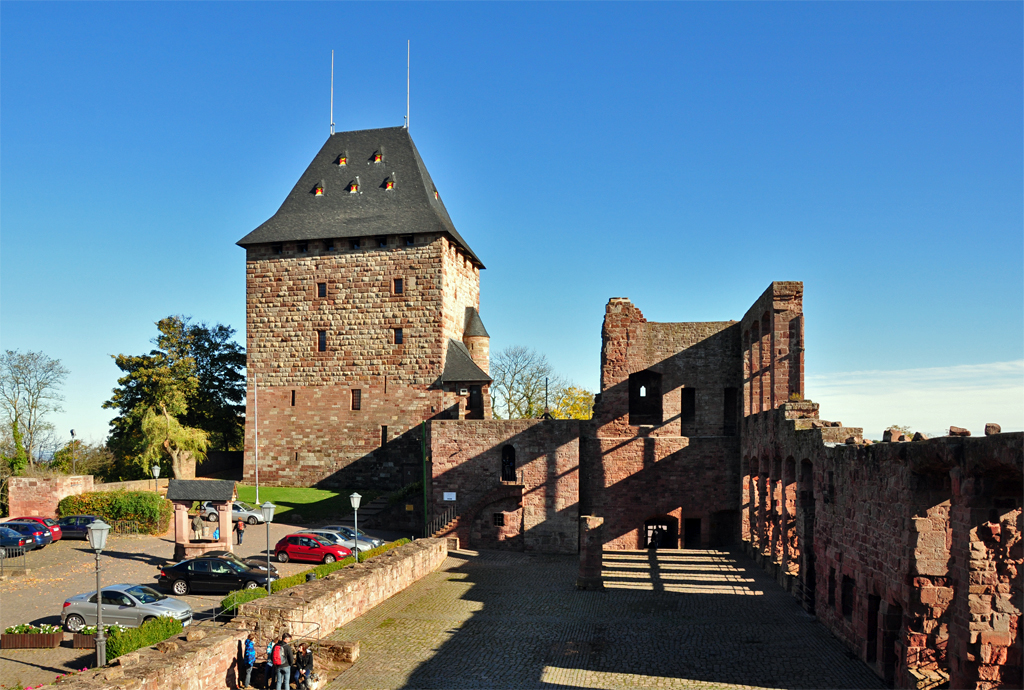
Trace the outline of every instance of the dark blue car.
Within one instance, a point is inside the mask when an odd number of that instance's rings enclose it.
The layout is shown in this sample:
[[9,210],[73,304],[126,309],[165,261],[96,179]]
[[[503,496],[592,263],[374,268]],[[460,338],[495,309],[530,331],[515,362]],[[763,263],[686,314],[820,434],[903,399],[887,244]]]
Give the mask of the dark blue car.
[[11,522],[2,523],[2,527],[13,530],[25,536],[34,538],[36,547],[41,549],[52,542],[52,532],[47,528],[41,524],[36,522]]
[[99,518],[93,515],[75,515],[58,518],[57,523],[61,529],[65,538],[71,538],[88,539],[88,526]]
[[0,558],[5,558],[9,555],[14,556],[26,552],[35,548],[36,544],[33,538],[22,534],[14,530],[4,527],[0,527]]

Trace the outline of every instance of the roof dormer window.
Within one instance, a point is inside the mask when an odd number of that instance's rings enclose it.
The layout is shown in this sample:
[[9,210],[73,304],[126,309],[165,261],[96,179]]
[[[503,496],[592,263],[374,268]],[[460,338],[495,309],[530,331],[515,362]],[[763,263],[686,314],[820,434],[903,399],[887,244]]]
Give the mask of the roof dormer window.
[[347,154],[343,153],[339,155],[335,163],[339,166],[347,166]]
[[379,147],[373,154],[371,158],[373,163],[379,163],[383,162],[383,157],[384,153],[383,151],[383,147]]
[[433,195],[435,199],[436,200],[440,199],[439,198],[439,195],[436,189],[433,191]]
[[357,176],[355,180],[351,181],[348,187],[349,194],[354,194],[359,192],[359,177]]
[[320,197],[324,195],[324,184],[322,180],[320,183],[315,186],[314,191],[314,196]]
[[385,179],[383,186],[385,190],[392,190],[395,188],[396,180],[395,174],[393,171],[390,176]]

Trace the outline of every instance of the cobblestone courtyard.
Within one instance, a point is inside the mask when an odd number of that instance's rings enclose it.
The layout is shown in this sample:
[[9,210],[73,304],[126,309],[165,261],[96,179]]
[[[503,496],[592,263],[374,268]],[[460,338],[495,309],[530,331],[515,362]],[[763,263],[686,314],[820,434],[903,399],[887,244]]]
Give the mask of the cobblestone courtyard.
[[885,685],[866,667],[855,659],[786,593],[752,563],[721,551],[659,551],[656,558],[641,550],[604,553],[605,593],[574,591],[577,557],[463,551],[452,552],[443,567],[334,633],[334,639],[360,640],[362,654],[356,665],[336,678],[327,688],[493,688],[532,687],[629,688],[643,687],[728,688],[879,688]]

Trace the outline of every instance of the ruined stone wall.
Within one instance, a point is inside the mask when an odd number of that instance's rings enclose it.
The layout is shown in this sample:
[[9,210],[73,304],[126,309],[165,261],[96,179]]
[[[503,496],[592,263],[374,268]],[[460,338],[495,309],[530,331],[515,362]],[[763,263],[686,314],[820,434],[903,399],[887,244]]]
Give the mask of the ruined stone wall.
[[8,515],[12,517],[56,517],[56,511],[60,500],[65,497],[95,491],[92,475],[71,475],[46,478],[26,477],[11,477],[8,484],[9,508]]
[[819,419],[816,403],[805,401],[780,404],[780,409],[747,417],[743,429],[745,541],[751,553],[843,642],[882,677],[900,687],[915,687],[920,679],[953,676],[953,687],[1011,687],[1005,680],[1021,678],[1019,621],[1021,588],[1020,563],[1021,502],[1024,434],[1004,434],[978,439],[949,437],[913,442],[863,444],[861,429],[832,425]]
[[[259,423],[259,471],[261,484],[297,486],[339,486],[368,485],[392,489],[418,479],[421,462],[419,423],[432,417],[464,417],[466,400],[437,386],[447,348],[446,328],[462,327],[466,303],[479,307],[479,270],[450,256],[452,243],[442,235],[417,235],[410,246],[403,236],[388,237],[386,247],[377,246],[376,238],[364,238],[358,249],[339,239],[331,251],[323,241],[309,241],[304,253],[296,242],[283,244],[279,255],[272,244],[247,248],[247,335],[249,387],[247,393],[245,480],[256,480],[256,419]],[[326,331],[326,351],[318,352],[318,331]],[[319,283],[326,283],[326,297],[319,297]],[[402,342],[397,344],[395,328],[402,328]],[[396,278],[402,281],[401,293],[396,292]],[[447,295],[457,290],[461,298]]]
[[[576,553],[578,538],[580,423],[574,420],[469,420],[465,421],[433,421],[428,424],[428,448],[431,466],[433,515],[438,515],[451,504],[443,500],[445,492],[457,492],[456,508],[460,517],[457,532],[461,545],[470,548],[509,548],[552,553]],[[515,451],[514,480],[502,482],[502,458],[507,446]],[[504,524],[495,524],[495,514],[504,515]]]
[[743,414],[751,414],[774,409],[791,398],[802,399],[804,392],[804,364],[802,298],[803,283],[794,281],[776,281],[771,284],[748,311],[741,321],[743,357]]

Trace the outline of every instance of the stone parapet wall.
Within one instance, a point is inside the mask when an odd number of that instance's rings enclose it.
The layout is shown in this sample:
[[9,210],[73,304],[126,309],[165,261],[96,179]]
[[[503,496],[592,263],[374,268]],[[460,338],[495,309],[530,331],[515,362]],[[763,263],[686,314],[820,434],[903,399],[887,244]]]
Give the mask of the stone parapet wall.
[[48,478],[22,477],[12,477],[8,483],[9,499],[9,515],[15,517],[27,516],[54,517],[60,500],[68,496],[78,495],[96,490],[92,475],[73,475],[67,476],[59,475]]
[[238,617],[223,625],[199,624],[187,629],[185,635],[122,657],[105,668],[83,672],[63,680],[60,686],[73,690],[215,690],[237,686],[243,639],[252,631],[257,634],[257,649],[262,649],[269,640],[288,630],[295,637],[321,638],[407,587],[441,565],[447,556],[447,542],[442,539],[422,539],[389,551],[365,563],[337,571],[324,579],[290,588],[243,606]]

